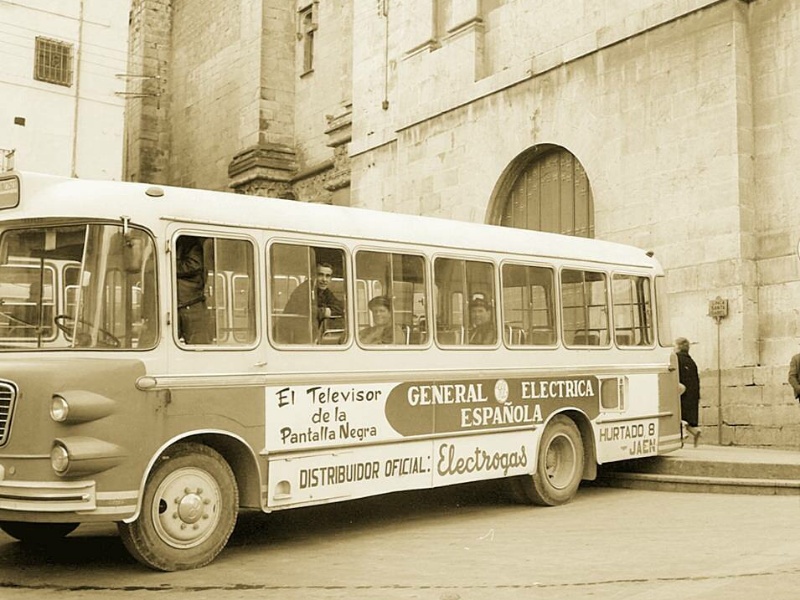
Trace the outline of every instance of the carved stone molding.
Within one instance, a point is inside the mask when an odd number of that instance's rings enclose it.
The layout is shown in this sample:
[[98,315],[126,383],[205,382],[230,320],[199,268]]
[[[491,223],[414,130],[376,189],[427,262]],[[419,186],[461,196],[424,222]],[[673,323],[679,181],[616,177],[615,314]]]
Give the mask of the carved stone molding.
[[263,143],[246,148],[235,155],[228,167],[229,186],[238,192],[256,195],[289,198],[295,197],[292,191],[292,180],[298,170],[295,151],[290,147],[282,144],[268,143]]

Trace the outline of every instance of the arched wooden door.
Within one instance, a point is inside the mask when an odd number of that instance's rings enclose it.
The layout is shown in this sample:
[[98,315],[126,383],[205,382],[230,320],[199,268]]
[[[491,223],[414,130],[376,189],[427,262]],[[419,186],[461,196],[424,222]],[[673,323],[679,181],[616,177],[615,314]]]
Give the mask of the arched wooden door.
[[533,147],[518,156],[508,168],[499,185],[489,216],[491,224],[594,238],[594,211],[591,189],[586,172],[572,153],[559,146]]

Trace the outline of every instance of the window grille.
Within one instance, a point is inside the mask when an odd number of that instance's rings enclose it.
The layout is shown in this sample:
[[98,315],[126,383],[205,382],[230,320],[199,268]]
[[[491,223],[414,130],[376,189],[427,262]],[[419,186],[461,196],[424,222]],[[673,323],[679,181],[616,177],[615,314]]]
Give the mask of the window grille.
[[73,71],[72,44],[43,37],[36,37],[36,52],[34,70],[34,79],[68,87],[72,85]]

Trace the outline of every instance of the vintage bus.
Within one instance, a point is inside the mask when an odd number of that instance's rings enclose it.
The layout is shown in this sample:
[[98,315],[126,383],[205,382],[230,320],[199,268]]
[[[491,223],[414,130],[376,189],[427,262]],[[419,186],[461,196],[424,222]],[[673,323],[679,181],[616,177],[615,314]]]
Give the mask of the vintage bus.
[[[116,522],[124,545],[141,563],[158,570],[197,568],[211,562],[224,547],[241,510],[274,511],[392,492],[492,479],[505,481],[519,501],[550,506],[570,501],[582,480],[594,479],[599,464],[668,452],[680,447],[678,380],[668,334],[663,271],[650,252],[609,242],[437,219],[234,194],[131,183],[87,181],[9,171],[0,180],[0,528],[22,542],[65,536],[83,522]],[[188,254],[190,247],[196,269],[184,269]]]

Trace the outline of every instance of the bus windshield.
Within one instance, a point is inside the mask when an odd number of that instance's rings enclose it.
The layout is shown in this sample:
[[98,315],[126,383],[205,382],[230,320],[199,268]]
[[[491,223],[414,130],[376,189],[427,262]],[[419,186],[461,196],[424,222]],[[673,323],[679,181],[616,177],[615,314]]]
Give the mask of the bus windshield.
[[152,347],[157,335],[156,310],[155,265],[152,239],[144,232],[118,224],[91,224],[85,223],[8,229],[0,235],[0,350],[47,348],[54,349],[131,349]]

